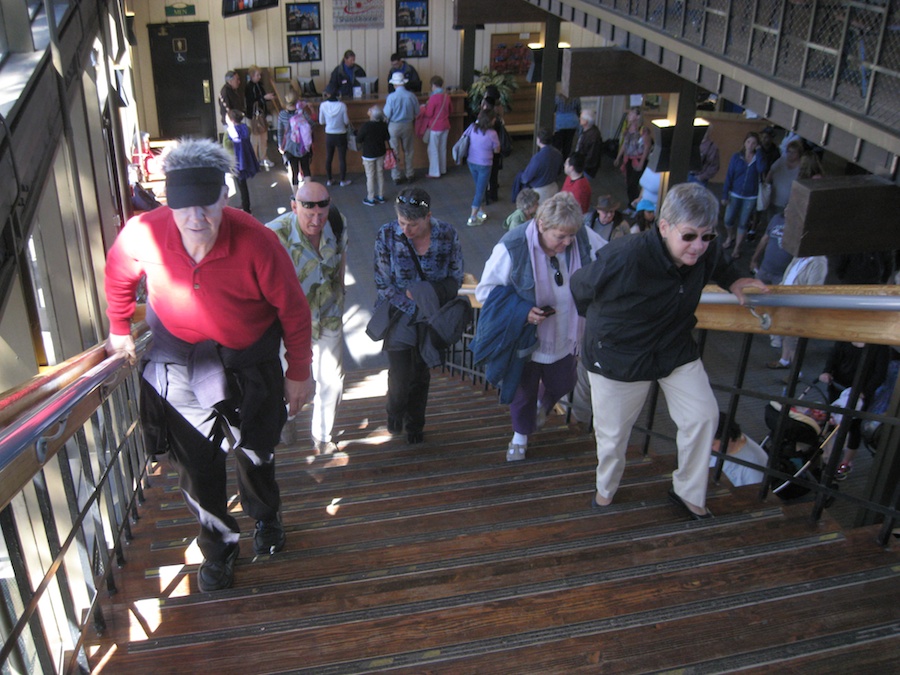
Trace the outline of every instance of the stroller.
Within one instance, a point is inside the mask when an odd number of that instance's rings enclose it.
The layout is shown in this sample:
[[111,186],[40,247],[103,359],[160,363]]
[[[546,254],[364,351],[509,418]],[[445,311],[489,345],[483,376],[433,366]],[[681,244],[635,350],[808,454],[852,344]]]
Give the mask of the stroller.
[[[821,478],[823,450],[827,447],[837,430],[837,426],[830,428],[828,424],[828,413],[811,407],[793,406],[790,411],[786,420],[780,448],[773,469],[815,483]],[[771,456],[774,451],[774,437],[783,404],[770,400],[765,409],[765,422],[770,432],[761,444],[763,448]],[[783,481],[773,477],[773,492],[786,501],[806,495],[811,489],[787,480]],[[824,403],[825,397],[814,384],[810,384],[798,397],[802,399],[813,389],[818,392]]]

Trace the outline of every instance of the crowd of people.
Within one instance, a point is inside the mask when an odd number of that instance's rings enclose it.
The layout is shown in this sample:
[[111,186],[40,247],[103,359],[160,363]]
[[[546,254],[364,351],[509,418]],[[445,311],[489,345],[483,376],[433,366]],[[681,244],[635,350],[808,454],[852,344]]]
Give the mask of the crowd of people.
[[[822,284],[830,266],[825,256],[792,257],[781,248],[785,215],[794,179],[821,175],[821,167],[799,140],[790,140],[781,154],[770,130],[749,133],[729,161],[721,199],[706,187],[719,169],[719,151],[706,132],[700,167],[661,198],[660,176],[647,166],[652,142],[638,107],[626,112],[614,165],[622,171],[626,207],[612,194],[593,196],[590,182],[601,164],[604,146],[593,111],[563,97],[557,99],[556,129],[536,131],[537,152],[516,177],[511,195],[516,206],[481,272],[474,294],[482,307],[471,351],[510,409],[512,435],[504,452],[507,462],[527,459],[529,437],[540,429],[558,401],[573,391],[575,420],[593,426],[598,463],[591,508],[601,512],[612,504],[624,473],[626,444],[653,382],[658,383],[677,431],[678,462],[668,498],[691,519],[712,518],[706,500],[711,451],[759,462],[762,450],[733,424],[724,440],[720,414],[692,332],[701,291],[713,281],[745,303],[745,292],[766,293],[770,284]],[[110,249],[106,274],[110,327],[107,349],[136,358],[130,327],[138,287],[145,284],[154,343],[142,361],[142,413],[151,454],[165,454],[179,473],[181,490],[199,525],[198,543],[204,559],[197,576],[200,591],[217,591],[232,585],[241,532],[225,497],[226,452],[235,454],[242,511],[256,522],[252,548],[257,555],[277,553],[286,545],[274,459],[277,444],[296,440],[285,432],[285,421],[311,402],[310,443],[316,456],[336,453],[334,422],[343,395],[344,297],[350,232],[329,188],[347,186],[348,111],[342,99],[364,73],[350,50],[333,73],[318,111],[296,95],[288,95],[273,128],[293,186],[289,211],[264,225],[250,216],[248,182],[259,169],[269,139],[260,148],[248,123],[271,99],[260,84],[259,69],[250,69],[245,102],[239,98],[240,76],[229,70],[219,99],[226,132],[221,142],[182,139],[163,159],[168,205],[131,219]],[[445,175],[450,101],[439,76],[432,77],[427,102],[418,103],[419,75],[395,53],[386,103],[368,108],[368,121],[353,134],[365,168],[367,207],[391,202],[395,212],[378,230],[373,253],[374,285],[368,336],[381,343],[388,362],[384,428],[412,444],[424,443],[431,370],[471,323],[471,303],[459,297],[466,263],[455,225],[434,215],[433,195],[415,183],[415,136],[426,137],[429,179]],[[467,162],[475,186],[467,226],[483,224],[485,203],[496,198],[506,132],[499,97],[489,91],[470,126]],[[850,384],[864,345],[839,342],[819,379],[835,394]],[[756,278],[741,277],[732,263],[753,225],[764,231],[750,262]],[[862,406],[873,400],[887,370],[887,348],[868,361]],[[310,162],[314,125],[324,127],[326,182],[312,181]],[[839,472],[849,474],[860,439],[860,426],[853,422]],[[784,337],[775,369],[790,367],[797,339]],[[227,207],[227,175],[236,181],[243,211]],[[762,480],[760,472],[726,471],[736,485]],[[757,212],[757,196],[764,183],[773,186],[770,203]],[[386,199],[384,174],[388,158],[397,195]],[[334,152],[338,153],[339,175],[331,173]]]

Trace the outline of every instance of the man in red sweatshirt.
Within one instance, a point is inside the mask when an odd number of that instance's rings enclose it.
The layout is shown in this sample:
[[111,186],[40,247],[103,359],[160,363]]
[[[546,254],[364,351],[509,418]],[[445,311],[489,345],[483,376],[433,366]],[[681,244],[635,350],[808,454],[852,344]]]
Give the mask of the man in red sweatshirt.
[[[141,416],[149,454],[166,454],[178,472],[184,499],[201,524],[198,544],[204,558],[197,575],[201,592],[228,588],[232,583],[240,530],[227,505],[226,452],[230,446],[235,452],[243,511],[256,521],[253,549],[259,555],[282,550],[286,536],[279,516],[280,496],[274,470],[274,449],[288,414],[294,415],[312,396],[310,311],[289,257],[276,235],[249,215],[225,205],[228,193],[224,178],[231,169],[231,157],[220,145],[208,140],[183,139],[164,159],[168,205],[130,219],[107,254],[106,285],[110,326],[107,351],[136,358],[130,329],[140,280],[146,277],[147,317],[154,341],[142,364]],[[283,375],[278,351],[282,338],[287,349],[287,372]]]

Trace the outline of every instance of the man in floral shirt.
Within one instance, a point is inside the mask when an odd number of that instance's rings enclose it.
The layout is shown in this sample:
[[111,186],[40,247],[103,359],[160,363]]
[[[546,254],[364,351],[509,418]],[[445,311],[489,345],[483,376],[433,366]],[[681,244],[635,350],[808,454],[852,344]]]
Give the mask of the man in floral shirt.
[[328,190],[322,184],[309,181],[299,182],[292,204],[291,212],[265,225],[275,232],[291,256],[301,286],[309,303],[312,320],[313,377],[316,383],[311,431],[316,454],[329,454],[337,450],[332,440],[332,431],[337,406],[342,396],[343,380],[342,356],[343,352],[343,315],[345,288],[344,283],[347,237],[343,216],[332,206]]

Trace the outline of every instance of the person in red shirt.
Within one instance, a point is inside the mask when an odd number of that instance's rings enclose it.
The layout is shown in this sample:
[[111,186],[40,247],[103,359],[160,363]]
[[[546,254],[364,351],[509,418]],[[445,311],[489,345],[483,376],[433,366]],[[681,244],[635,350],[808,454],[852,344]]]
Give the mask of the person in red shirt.
[[577,151],[570,154],[566,160],[563,169],[566,176],[565,180],[561,189],[562,192],[571,192],[580,206],[584,215],[591,210],[591,205],[592,193],[589,181],[584,175],[585,158],[583,154]]
[[[186,138],[163,158],[168,205],[132,218],[120,232],[108,254],[105,280],[110,328],[106,349],[135,361],[135,347],[130,330],[140,281],[146,278],[147,320],[153,332],[153,345],[142,358],[141,415],[149,454],[166,454],[178,472],[184,499],[201,524],[197,541],[204,558],[198,572],[198,587],[204,592],[228,588],[232,583],[241,529],[228,507],[226,479],[226,448],[234,449],[243,511],[256,521],[253,549],[258,555],[282,550],[286,536],[279,517],[280,495],[274,472],[274,449],[288,414],[295,415],[313,394],[310,309],[294,272],[292,260],[274,233],[244,212],[225,206],[228,193],[224,178],[231,169],[232,157],[217,142]],[[287,373],[283,375],[278,352],[282,338],[286,347]]]

